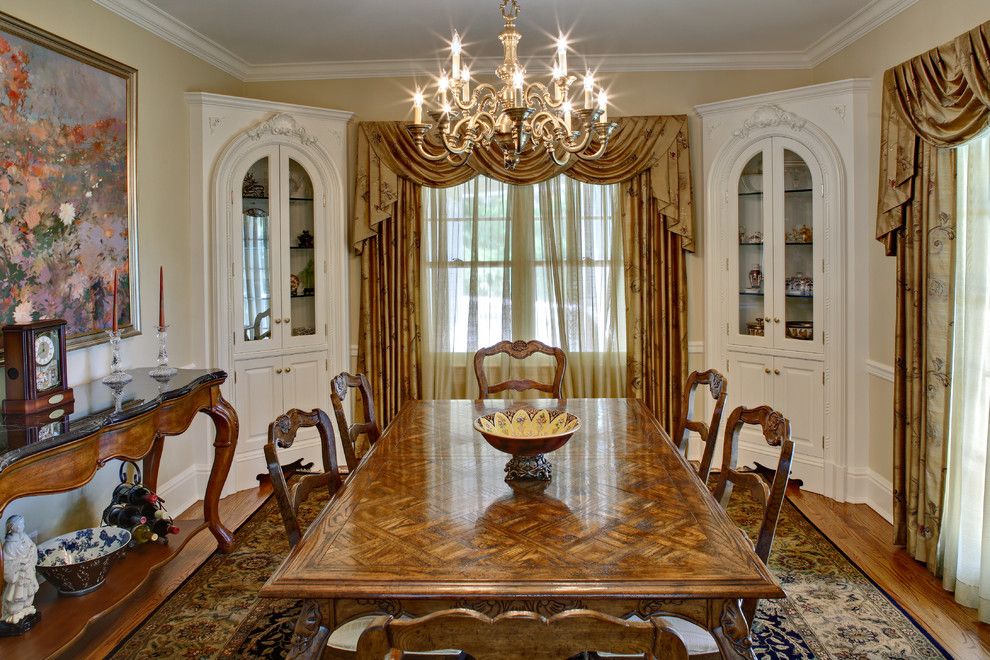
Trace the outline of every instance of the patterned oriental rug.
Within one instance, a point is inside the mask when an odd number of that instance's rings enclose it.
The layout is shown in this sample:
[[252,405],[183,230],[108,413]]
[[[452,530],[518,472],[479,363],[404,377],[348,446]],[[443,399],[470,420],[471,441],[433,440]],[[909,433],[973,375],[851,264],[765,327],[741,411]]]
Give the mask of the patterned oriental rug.
[[[788,500],[784,504],[769,567],[786,591],[787,599],[761,602],[753,628],[756,658],[832,658],[836,659],[881,658],[946,658],[948,654],[805,518]],[[299,610],[298,601],[262,599],[256,593],[289,551],[276,503],[272,497],[237,531],[235,551],[229,555],[215,554],[110,656],[117,659],[174,658],[284,657]],[[733,519],[749,529],[756,529],[760,510],[737,497],[729,511]],[[315,498],[301,513],[302,520],[312,520],[323,505]]]

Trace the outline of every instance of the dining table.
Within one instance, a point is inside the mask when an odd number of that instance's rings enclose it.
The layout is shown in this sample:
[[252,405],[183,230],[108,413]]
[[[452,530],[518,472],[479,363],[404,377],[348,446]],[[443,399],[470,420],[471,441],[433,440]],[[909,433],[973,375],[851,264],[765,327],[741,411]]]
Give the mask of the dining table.
[[[649,409],[638,399],[590,398],[550,400],[408,401],[260,591],[262,597],[300,599],[303,605],[291,641],[290,657],[319,657],[331,630],[351,620],[374,613],[414,617],[449,608],[470,608],[491,616],[516,609],[548,616],[569,609],[591,609],[617,617],[667,615],[686,619],[710,631],[724,658],[753,658],[750,624],[741,611],[741,599],[784,598],[784,592],[754,551],[753,546],[716,501]],[[561,410],[577,415],[582,425],[566,445],[547,455],[553,467],[550,481],[506,481],[504,467],[510,456],[493,449],[472,426],[477,417],[523,405]]]

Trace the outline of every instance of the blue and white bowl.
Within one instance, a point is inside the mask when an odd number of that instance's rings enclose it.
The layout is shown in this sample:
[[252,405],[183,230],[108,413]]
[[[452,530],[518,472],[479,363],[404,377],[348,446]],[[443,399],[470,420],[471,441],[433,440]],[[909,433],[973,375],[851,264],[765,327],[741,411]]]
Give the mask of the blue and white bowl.
[[127,546],[132,536],[128,530],[117,527],[108,526],[78,530],[51,539],[38,546],[38,571],[64,595],[81,595],[89,593],[102,585],[112,562]]

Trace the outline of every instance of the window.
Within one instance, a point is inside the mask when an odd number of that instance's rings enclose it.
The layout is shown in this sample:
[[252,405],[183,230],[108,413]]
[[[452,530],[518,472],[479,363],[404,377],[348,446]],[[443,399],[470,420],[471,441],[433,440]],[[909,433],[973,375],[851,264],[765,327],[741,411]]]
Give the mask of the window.
[[[534,186],[513,186],[482,177],[448,189],[423,189],[423,268],[422,275],[425,352],[436,357],[438,370],[463,368],[478,348],[506,339],[537,339],[564,349],[577,381],[606,378],[605,389],[612,389],[611,381],[624,377],[626,336],[621,223],[619,217],[618,187],[584,184],[562,176]],[[592,396],[593,382],[584,388],[577,382],[574,387]]]

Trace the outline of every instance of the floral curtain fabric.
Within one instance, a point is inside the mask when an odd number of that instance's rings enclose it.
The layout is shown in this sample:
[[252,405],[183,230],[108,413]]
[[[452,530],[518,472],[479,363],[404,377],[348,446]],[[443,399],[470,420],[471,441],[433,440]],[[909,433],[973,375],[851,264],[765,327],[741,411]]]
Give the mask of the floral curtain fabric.
[[885,73],[881,127],[879,200],[876,237],[897,260],[897,307],[895,352],[894,507],[896,541],[935,571],[945,485],[948,409],[952,376],[950,368],[954,286],[956,218],[956,148],[971,139],[990,124],[990,21]]
[[[401,122],[370,122],[361,124],[358,131],[356,189],[352,244],[362,254],[361,337],[357,366],[370,377],[382,420],[387,423],[404,399],[420,397],[422,380],[422,340],[418,307],[419,266],[411,263],[411,254],[419,254],[421,211],[419,204],[421,187],[445,188],[463,183],[480,174],[509,183],[523,185],[539,183],[562,174],[582,182],[602,184],[617,183],[625,185],[622,203],[625,235],[627,326],[628,346],[627,395],[642,396],[663,422],[673,415],[667,408],[679,400],[686,369],[686,325],[681,318],[671,320],[657,314],[686,308],[685,267],[682,251],[694,251],[693,217],[687,119],[684,115],[623,118],[604,158],[593,162],[577,161],[562,170],[534,151],[527,154],[514,172],[504,172],[497,151],[478,153],[462,168],[422,159]],[[638,245],[638,240],[648,240],[646,249]]]

